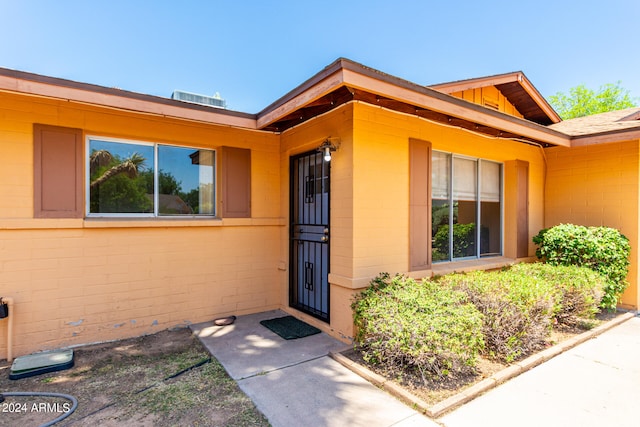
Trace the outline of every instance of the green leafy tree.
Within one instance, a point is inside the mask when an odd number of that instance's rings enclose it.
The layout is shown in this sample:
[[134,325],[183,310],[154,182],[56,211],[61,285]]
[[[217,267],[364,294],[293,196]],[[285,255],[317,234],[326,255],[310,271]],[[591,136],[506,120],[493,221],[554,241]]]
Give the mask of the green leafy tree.
[[[159,193],[162,194],[181,196],[183,194],[181,181],[179,181],[170,173],[160,170],[158,174]],[[151,169],[139,174],[144,180],[149,194],[153,194],[154,182],[154,174]]]
[[181,197],[185,202],[189,206],[192,208],[194,214],[199,213],[199,207],[200,209],[199,203],[200,203],[199,199],[200,191],[197,187],[186,193],[181,193]]
[[637,100],[629,95],[629,91],[620,86],[620,80],[614,84],[611,83],[601,86],[597,92],[588,88],[582,84],[569,89],[569,94],[559,92],[554,95],[550,96],[549,101],[552,106],[564,120],[606,112],[619,110],[636,106]]

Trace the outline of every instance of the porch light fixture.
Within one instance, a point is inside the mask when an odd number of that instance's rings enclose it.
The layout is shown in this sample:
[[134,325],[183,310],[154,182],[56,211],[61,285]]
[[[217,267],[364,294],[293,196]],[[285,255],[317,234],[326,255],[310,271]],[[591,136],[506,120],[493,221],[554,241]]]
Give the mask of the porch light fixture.
[[338,138],[331,138],[329,137],[323,141],[321,145],[315,150],[323,153],[324,161],[329,162],[331,161],[331,152],[336,151],[340,143],[334,144],[333,145],[332,140],[338,140]]

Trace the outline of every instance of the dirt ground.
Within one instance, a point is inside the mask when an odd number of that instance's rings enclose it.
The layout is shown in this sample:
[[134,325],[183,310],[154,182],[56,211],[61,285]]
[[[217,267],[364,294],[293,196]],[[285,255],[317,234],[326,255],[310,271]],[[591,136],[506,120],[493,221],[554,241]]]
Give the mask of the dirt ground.
[[[48,392],[69,394],[77,398],[78,406],[75,412],[56,426],[233,426],[269,426],[268,422],[217,361],[210,356],[188,329],[165,331],[152,335],[110,343],[94,345],[75,349],[75,366],[67,370],[16,380],[9,380],[10,365],[4,361],[0,363],[0,392]],[[59,417],[69,406],[67,400],[56,398],[30,397],[8,397],[0,405],[0,426],[38,426]]]

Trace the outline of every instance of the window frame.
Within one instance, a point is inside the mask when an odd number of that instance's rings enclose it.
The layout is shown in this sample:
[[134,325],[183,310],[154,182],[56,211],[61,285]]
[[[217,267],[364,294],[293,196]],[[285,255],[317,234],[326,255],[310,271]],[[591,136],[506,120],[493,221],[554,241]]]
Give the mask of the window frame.
[[[121,138],[108,137],[97,135],[86,135],[85,140],[84,160],[85,168],[85,214],[86,218],[120,218],[133,219],[137,218],[146,219],[167,219],[171,220],[190,219],[212,219],[217,218],[218,153],[216,149],[179,144],[174,144],[163,142],[155,142]],[[90,168],[91,141],[98,141],[111,142],[121,144],[148,146],[153,147],[154,194],[153,199],[154,204],[152,213],[91,213],[90,186],[91,179]],[[158,149],[160,145],[169,147],[184,148],[198,150],[207,150],[213,152],[214,159],[213,164],[212,206],[213,210],[213,214],[194,214],[190,215],[184,214],[159,214],[159,207],[159,162]]]
[[[470,156],[442,150],[432,150],[430,162],[436,152],[448,155],[449,176],[447,181],[449,190],[447,202],[449,206],[448,218],[449,236],[449,255],[448,259],[442,260],[431,260],[432,263],[442,263],[462,261],[504,256],[504,213],[505,209],[504,202],[505,181],[504,176],[505,171],[504,162],[497,161],[484,158]],[[453,203],[455,164],[455,158],[462,159],[471,160],[476,163],[475,208],[475,222],[476,226],[475,235],[476,242],[475,255],[463,257],[454,257],[453,226]],[[499,223],[500,231],[500,250],[498,254],[493,253],[486,255],[481,255],[481,241],[482,199],[481,195],[482,191],[482,162],[490,162],[499,165],[500,177],[499,191],[500,215]],[[431,194],[430,206],[433,206],[433,194]],[[433,212],[430,220],[433,225]],[[431,240],[431,248],[433,248],[433,240]],[[433,233],[430,238],[433,239]]]

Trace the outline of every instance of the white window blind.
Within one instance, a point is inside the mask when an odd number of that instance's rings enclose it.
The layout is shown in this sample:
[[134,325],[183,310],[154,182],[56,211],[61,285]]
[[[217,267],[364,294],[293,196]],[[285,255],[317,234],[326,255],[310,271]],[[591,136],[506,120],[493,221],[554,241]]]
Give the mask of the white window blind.
[[450,178],[450,154],[434,151],[432,154],[432,198],[439,200],[448,200],[450,192],[449,186]]
[[476,193],[477,185],[477,161],[469,159],[454,157],[453,166],[453,200],[473,201],[477,199]]
[[488,202],[500,202],[500,164],[494,162],[481,160],[481,200]]

